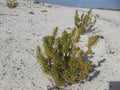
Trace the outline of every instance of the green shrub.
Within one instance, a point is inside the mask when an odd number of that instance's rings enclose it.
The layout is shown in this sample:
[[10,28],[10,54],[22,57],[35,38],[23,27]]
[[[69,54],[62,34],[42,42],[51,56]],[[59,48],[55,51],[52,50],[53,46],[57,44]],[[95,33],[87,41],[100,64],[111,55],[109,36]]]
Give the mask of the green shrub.
[[7,4],[8,7],[12,9],[12,8],[16,8],[18,6],[18,2],[12,1],[8,1]]
[[95,25],[96,21],[99,16],[98,14],[94,16],[91,14],[92,10],[91,8],[86,15],[84,14],[83,13],[81,17],[79,17],[78,12],[76,9],[75,16],[75,24],[77,27],[82,29],[82,33],[84,33],[89,32],[94,25]]
[[[91,60],[89,60],[86,58],[87,54],[91,54],[89,53],[88,53],[92,46],[93,45],[99,40],[97,39],[95,39],[99,36],[94,36],[96,38],[91,38],[90,39],[88,43],[88,51],[86,52],[81,49],[81,48],[76,45],[77,42],[79,42],[81,33],[83,28],[79,27],[76,23],[75,26],[71,31],[69,34],[67,31],[63,31],[61,37],[57,37],[57,35],[58,27],[55,28],[52,34],[53,35],[50,35],[43,37],[43,43],[44,51],[43,53],[41,49],[38,45],[37,48],[37,56],[38,62],[42,64],[43,69],[44,73],[48,74],[49,75],[54,79],[58,86],[59,87],[66,85],[75,83],[76,81],[80,81],[84,80],[87,76],[91,67]],[[82,26],[85,27],[87,26]],[[76,13],[75,15],[77,15]],[[81,17],[83,17],[82,15]]]
[[88,49],[86,53],[88,54],[92,54],[92,49],[91,49],[94,44],[96,44],[99,38],[99,37],[100,36],[96,35],[94,36],[90,38],[89,37],[88,46],[87,44]]

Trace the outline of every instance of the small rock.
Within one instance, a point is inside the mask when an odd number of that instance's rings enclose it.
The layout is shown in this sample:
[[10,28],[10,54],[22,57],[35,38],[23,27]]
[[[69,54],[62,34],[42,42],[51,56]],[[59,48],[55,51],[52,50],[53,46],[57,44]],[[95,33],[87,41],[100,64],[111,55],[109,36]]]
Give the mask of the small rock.
[[29,13],[30,14],[34,14],[31,10]]

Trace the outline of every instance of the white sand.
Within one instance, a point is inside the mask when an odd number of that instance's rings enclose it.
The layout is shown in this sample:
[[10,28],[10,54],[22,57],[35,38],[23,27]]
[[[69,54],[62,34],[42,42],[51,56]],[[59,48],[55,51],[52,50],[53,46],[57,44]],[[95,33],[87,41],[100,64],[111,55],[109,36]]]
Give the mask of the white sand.
[[[42,37],[51,33],[54,27],[57,26],[59,27],[59,35],[63,30],[64,29],[69,28],[74,26],[74,13],[76,9],[80,10],[79,11],[79,14],[84,13],[89,9],[76,8],[65,7],[47,4],[35,4],[28,2],[24,2],[20,0],[19,5],[17,8],[13,9],[9,9],[6,5],[6,4],[5,0],[0,0],[0,90],[47,90],[47,86],[51,86],[51,83],[47,77],[42,73],[41,64],[40,66],[38,62],[37,64],[36,55],[36,46],[38,45],[42,46]],[[111,81],[120,81],[120,26],[120,12],[118,11],[100,10],[94,9],[92,14],[99,14],[100,16],[95,26],[96,30],[93,32],[82,36],[82,41],[86,40],[89,35],[97,34],[101,35],[105,38],[104,39],[100,39],[96,46],[93,47],[93,52],[96,52],[95,53],[91,59],[93,62],[93,64],[98,65],[98,62],[105,59],[105,60],[101,65],[101,66],[95,68],[96,72],[100,71],[100,73],[90,81],[87,81],[83,84],[78,83],[71,86],[66,87],[66,90],[108,90],[110,80]],[[28,13],[32,11],[35,14],[30,14]]]

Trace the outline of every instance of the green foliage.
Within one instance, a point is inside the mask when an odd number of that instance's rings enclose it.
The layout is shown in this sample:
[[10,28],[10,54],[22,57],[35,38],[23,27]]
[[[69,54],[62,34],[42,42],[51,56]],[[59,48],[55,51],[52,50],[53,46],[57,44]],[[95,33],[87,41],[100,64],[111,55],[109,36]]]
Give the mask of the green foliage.
[[[43,53],[38,45],[37,50],[37,56],[38,62],[42,64],[43,70],[46,74],[50,75],[54,79],[58,86],[59,87],[66,85],[75,83],[76,81],[80,81],[85,79],[88,74],[91,67],[91,60],[89,60],[86,58],[85,58],[88,52],[83,51],[80,47],[76,46],[76,43],[79,42],[81,33],[82,33],[83,28],[79,27],[78,21],[79,22],[78,14],[76,14],[75,15],[75,22],[76,20],[75,26],[71,31],[69,34],[67,31],[63,31],[61,36],[59,37],[57,37],[57,35],[58,27],[57,27],[54,29],[52,34],[47,36],[43,37],[43,43],[44,51]],[[91,38],[90,39],[88,43],[88,51],[91,50],[92,45],[93,45],[98,41],[98,37],[97,35]],[[90,10],[88,13],[88,17],[91,12]],[[87,24],[84,24],[85,26],[81,26],[86,28],[86,25]],[[84,17],[84,15],[81,16]],[[75,12],[77,13],[77,11]]]
[[100,36],[96,35],[92,37],[91,37],[88,42],[88,46],[87,44],[88,49],[86,53],[88,54],[92,54],[92,49],[91,49],[94,44],[96,44],[99,38],[99,37]]
[[97,17],[99,17],[99,15],[98,14],[94,16],[91,14],[92,10],[91,8],[86,15],[84,14],[81,15],[81,17],[79,17],[78,12],[76,9],[75,16],[75,23],[76,27],[81,28],[82,29],[82,33],[84,33],[90,31],[93,26],[95,25]]
[[12,1],[8,1],[7,4],[8,7],[12,9],[17,7],[18,6],[18,2]]

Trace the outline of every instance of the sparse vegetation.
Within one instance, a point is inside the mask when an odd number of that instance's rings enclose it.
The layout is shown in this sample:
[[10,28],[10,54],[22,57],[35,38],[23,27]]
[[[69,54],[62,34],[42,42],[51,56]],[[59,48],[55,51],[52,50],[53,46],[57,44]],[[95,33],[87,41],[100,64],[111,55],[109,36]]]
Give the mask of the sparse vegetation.
[[92,10],[91,8],[86,15],[84,14],[83,13],[81,17],[80,18],[78,12],[76,9],[75,16],[75,23],[76,27],[81,28],[82,29],[82,33],[84,33],[89,32],[94,25],[95,25],[96,21],[99,16],[98,14],[94,16],[91,14]]
[[[89,71],[91,67],[92,61],[85,58],[89,53],[90,55],[92,51],[91,48],[98,40],[98,36],[97,35],[92,37],[89,41],[87,45],[88,49],[88,51],[84,51],[84,50],[75,44],[80,41],[80,37],[84,29],[86,32],[86,29],[91,28],[95,23],[95,22],[91,24],[91,18],[89,15],[91,13],[91,9],[88,13],[88,16],[84,16],[84,14],[82,14],[81,18],[82,22],[81,22],[79,17],[78,19],[78,11],[76,11],[75,16],[75,27],[69,33],[65,30],[63,31],[61,36],[59,37],[57,37],[57,35],[58,27],[55,28],[52,34],[47,36],[43,37],[43,43],[44,51],[43,53],[41,49],[38,45],[37,48],[37,58],[38,62],[42,64],[42,66],[44,73],[50,75],[54,79],[58,86],[59,87],[66,85],[75,83],[77,81],[81,81],[85,79],[89,73]],[[79,23],[80,21],[81,23]],[[83,19],[84,18],[86,19]],[[87,19],[89,20],[86,20]]]
[[17,7],[18,6],[18,2],[12,1],[8,1],[7,4],[8,7],[12,9]]
[[96,35],[90,38],[89,39],[87,47],[88,47],[87,54],[92,54],[92,49],[91,49],[94,44],[96,44],[99,38],[99,37],[100,36]]

